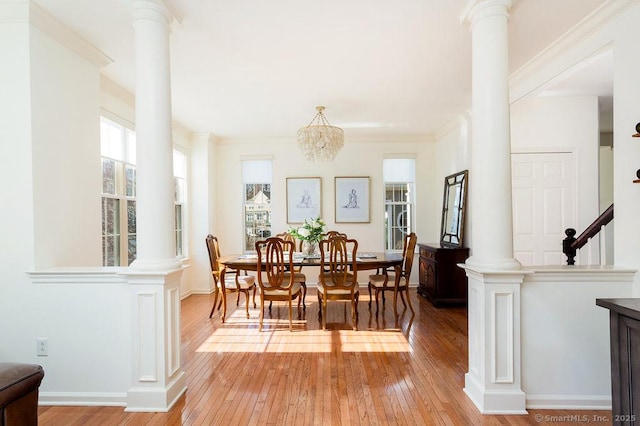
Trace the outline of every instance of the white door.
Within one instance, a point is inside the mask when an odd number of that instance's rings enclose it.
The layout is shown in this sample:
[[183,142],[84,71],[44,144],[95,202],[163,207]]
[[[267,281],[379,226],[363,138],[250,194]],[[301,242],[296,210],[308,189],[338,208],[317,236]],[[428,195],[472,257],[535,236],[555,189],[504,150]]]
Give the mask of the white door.
[[573,153],[561,152],[559,153],[524,153],[512,154],[513,221],[514,241],[514,257],[523,265],[559,265],[566,264],[566,257],[562,252],[562,241],[566,236],[564,232],[567,227],[576,227],[575,166],[575,159]]

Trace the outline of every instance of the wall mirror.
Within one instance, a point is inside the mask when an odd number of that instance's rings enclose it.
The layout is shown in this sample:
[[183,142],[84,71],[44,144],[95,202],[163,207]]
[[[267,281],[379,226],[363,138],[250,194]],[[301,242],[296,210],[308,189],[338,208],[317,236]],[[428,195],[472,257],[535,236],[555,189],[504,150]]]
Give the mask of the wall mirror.
[[441,239],[440,243],[442,247],[462,247],[463,241],[463,237],[467,190],[468,170],[465,170],[445,177],[444,184],[443,208],[441,230]]

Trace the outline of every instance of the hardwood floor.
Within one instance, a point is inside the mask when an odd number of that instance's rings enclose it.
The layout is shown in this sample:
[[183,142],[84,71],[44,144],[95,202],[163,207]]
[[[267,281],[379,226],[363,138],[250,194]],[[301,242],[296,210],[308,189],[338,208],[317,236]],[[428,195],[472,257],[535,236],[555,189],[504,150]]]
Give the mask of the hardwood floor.
[[410,425],[437,424],[472,425],[483,424],[522,425],[551,424],[564,425],[585,423],[576,421],[588,419],[593,423],[602,418],[610,419],[611,411],[529,410],[529,414],[512,416],[481,415],[463,391],[467,362],[467,320],[465,308],[437,309],[411,289],[415,316],[399,302],[398,322],[394,320],[391,299],[376,317],[375,301],[370,312],[366,290],[360,295],[358,331],[351,330],[350,306],[346,303],[334,302],[328,306],[328,331],[320,331],[316,293],[309,288],[306,313],[294,322],[294,332],[288,330],[288,309],[282,304],[274,304],[271,314],[265,308],[265,330],[258,333],[258,310],[250,309],[251,319],[245,319],[243,297],[237,310],[234,296],[230,297],[227,322],[222,326],[218,312],[208,319],[213,296],[193,295],[182,301],[182,363],[187,382],[187,391],[169,413],[127,413],[120,407],[39,407],[39,425],[243,425],[247,424],[292,425]]

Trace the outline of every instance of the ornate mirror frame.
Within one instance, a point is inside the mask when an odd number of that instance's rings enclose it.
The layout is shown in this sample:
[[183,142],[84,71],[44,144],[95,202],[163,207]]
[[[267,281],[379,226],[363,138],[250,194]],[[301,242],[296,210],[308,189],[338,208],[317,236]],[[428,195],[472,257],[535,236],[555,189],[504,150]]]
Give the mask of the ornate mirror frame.
[[440,243],[442,247],[462,247],[466,204],[466,200],[468,179],[468,169],[445,177],[444,184],[443,209],[442,213],[441,234],[441,238]]

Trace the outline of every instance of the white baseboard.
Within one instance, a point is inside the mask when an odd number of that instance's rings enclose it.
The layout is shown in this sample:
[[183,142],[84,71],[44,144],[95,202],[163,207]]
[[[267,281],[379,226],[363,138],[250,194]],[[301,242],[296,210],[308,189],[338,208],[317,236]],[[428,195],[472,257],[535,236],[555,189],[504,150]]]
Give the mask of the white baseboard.
[[612,406],[612,399],[610,395],[531,395],[527,394],[526,399],[526,408],[531,409],[544,409],[565,410],[569,409],[576,410],[611,410]]
[[119,406],[126,407],[127,392],[121,393],[106,393],[84,392],[41,392],[39,394],[39,405],[46,406],[55,406],[59,405],[76,406]]

